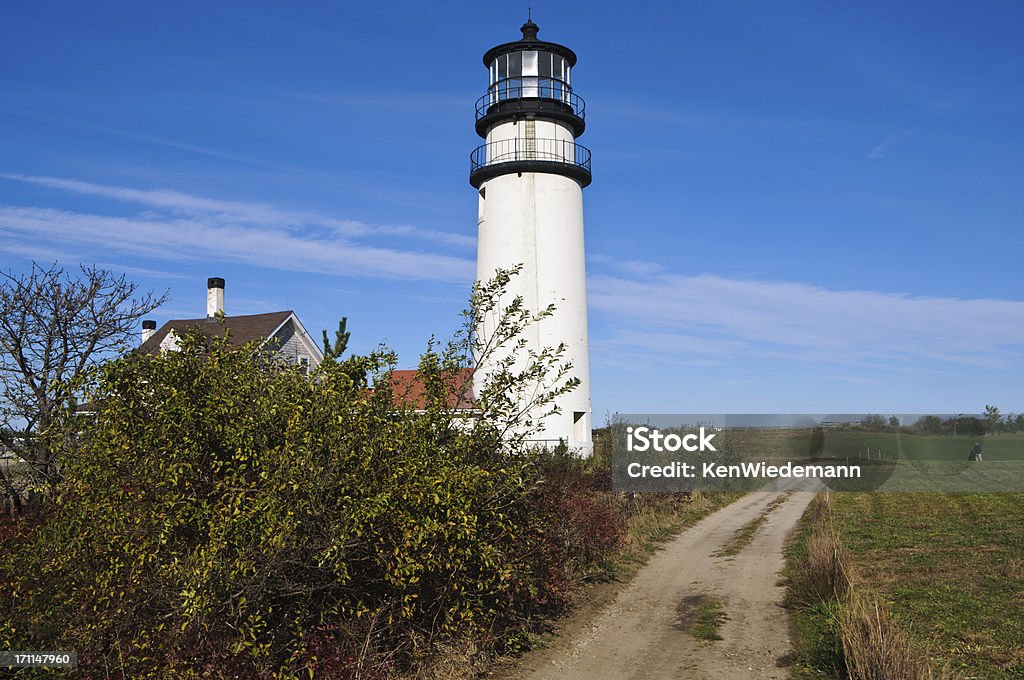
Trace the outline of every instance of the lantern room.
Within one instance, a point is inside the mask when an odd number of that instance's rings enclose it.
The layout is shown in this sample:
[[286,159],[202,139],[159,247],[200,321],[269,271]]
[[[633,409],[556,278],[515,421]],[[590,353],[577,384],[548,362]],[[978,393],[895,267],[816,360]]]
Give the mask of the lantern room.
[[576,63],[576,55],[571,49],[559,44],[537,40],[538,26],[530,20],[520,28],[524,39],[495,46],[484,55],[483,61],[489,72],[489,85],[487,93],[477,101],[477,134],[486,138],[488,128],[512,115],[538,114],[557,119],[569,126],[575,136],[582,134],[585,126],[585,102],[572,92],[572,70]]

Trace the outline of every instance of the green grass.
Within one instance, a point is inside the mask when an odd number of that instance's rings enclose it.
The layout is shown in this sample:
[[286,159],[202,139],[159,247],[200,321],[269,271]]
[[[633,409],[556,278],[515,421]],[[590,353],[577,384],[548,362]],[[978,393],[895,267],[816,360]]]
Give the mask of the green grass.
[[817,434],[810,429],[746,430],[720,431],[717,440],[726,451],[762,457],[777,457],[781,459],[806,458],[811,450],[819,450],[818,457],[877,459],[880,451],[883,459],[904,460],[965,461],[975,442],[982,443],[984,461],[1024,461],[1024,434],[1005,434],[981,436],[967,435],[924,435],[899,432],[876,432],[853,430],[826,430]]
[[628,578],[662,543],[710,514],[742,497],[743,493],[733,492],[698,493],[691,496],[690,501],[676,506],[660,504],[642,495],[638,495],[638,511],[627,519],[627,541],[622,551],[615,559],[615,574],[621,578]]
[[845,665],[841,641],[840,622],[841,601],[836,597],[825,599],[794,583],[798,576],[810,570],[809,544],[812,534],[821,530],[824,514],[816,498],[805,512],[790,535],[785,547],[787,592],[784,604],[791,613],[793,651],[788,658],[790,675],[795,680],[814,680],[843,677]]
[[[909,434],[902,432],[873,432],[841,429],[818,432],[808,429],[759,430],[733,430],[720,433],[723,455],[749,460],[764,460],[774,464],[786,463],[846,464],[859,466],[861,474],[858,478],[832,480],[828,483],[833,490],[859,491],[880,490],[895,492],[912,491],[943,492],[1024,492],[1024,434],[991,435],[983,437]],[[975,442],[982,442],[984,460],[979,463],[966,460]]]
[[770,502],[762,513],[737,530],[726,544],[713,554],[718,557],[731,557],[740,553],[753,539],[759,529],[766,521],[771,512],[788,500],[790,493],[782,495]]
[[842,457],[848,456],[852,457],[872,455],[877,456],[880,450],[883,458],[888,457],[899,460],[966,461],[970,451],[976,442],[983,444],[983,461],[1024,461],[1024,434],[991,435],[980,437],[962,435],[955,437],[944,435],[919,435],[906,433],[826,431],[823,455]]
[[842,543],[847,549],[855,587],[878,593],[887,603],[894,619],[920,644],[947,661],[968,678],[1024,678],[1024,494],[833,494],[833,519]]
[[723,610],[725,606],[720,599],[714,596],[704,596],[696,607],[690,631],[695,638],[709,642],[723,639],[719,632],[721,626],[727,618]]
[[791,658],[790,674],[796,680],[813,680],[840,677],[844,670],[844,664],[840,634],[840,605],[838,600],[822,601],[808,608],[796,610],[793,617],[795,651]]

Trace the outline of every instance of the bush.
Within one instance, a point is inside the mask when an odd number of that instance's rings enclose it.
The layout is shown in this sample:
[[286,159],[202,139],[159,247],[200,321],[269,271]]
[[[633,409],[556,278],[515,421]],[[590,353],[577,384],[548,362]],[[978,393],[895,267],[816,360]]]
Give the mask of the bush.
[[[111,669],[130,676],[292,674],[332,662],[334,674],[379,660],[367,651],[388,649],[391,664],[410,657],[416,644],[504,628],[545,600],[547,586],[535,566],[540,542],[525,499],[535,492],[540,477],[528,459],[500,455],[497,436],[485,423],[462,430],[442,408],[420,413],[396,411],[385,376],[392,357],[385,355],[326,364],[313,380],[273,363],[252,346],[237,349],[221,338],[208,343],[199,333],[184,338],[181,350],[158,357],[134,356],[106,365],[95,386],[97,417],[85,427],[45,523],[1,565],[9,614],[0,640],[8,648],[79,649],[82,670]],[[377,373],[382,388],[366,390],[366,373]]]
[[625,532],[625,516],[617,505],[619,498],[602,488],[601,480],[579,470],[556,470],[546,470],[542,486],[538,489],[536,503],[543,522],[543,538],[551,568],[548,570],[549,584],[555,592],[568,593],[577,582],[602,578],[608,575],[609,560],[621,545]]
[[495,302],[507,272],[494,283],[477,289],[464,334],[439,352],[432,343],[419,364],[425,403],[407,409],[388,379],[395,360],[388,352],[324,363],[309,378],[254,346],[232,347],[227,337],[208,339],[198,332],[182,336],[180,351],[157,356],[133,355],[104,365],[87,386],[96,414],[70,430],[62,481],[40,517],[0,534],[0,645],[8,649],[76,649],[83,677],[385,677],[413,671],[441,650],[516,650],[536,619],[566,607],[577,583],[610,574],[609,559],[621,546],[628,520],[643,508],[669,528],[677,499],[668,508],[652,498],[641,503],[610,492],[610,466],[581,461],[566,451],[531,453],[510,432],[525,432],[513,394],[533,382],[538,408],[572,387],[558,348],[531,354],[522,364],[500,351],[493,378],[477,396],[478,420],[457,419],[450,394],[482,347],[473,334],[483,313],[501,317],[487,348],[517,346],[517,335],[533,317],[516,301],[501,309]]

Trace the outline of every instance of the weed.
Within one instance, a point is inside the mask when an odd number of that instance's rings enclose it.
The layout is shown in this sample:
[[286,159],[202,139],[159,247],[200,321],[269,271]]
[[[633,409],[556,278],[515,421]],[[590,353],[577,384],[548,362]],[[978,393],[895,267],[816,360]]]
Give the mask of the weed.
[[731,557],[740,553],[753,539],[760,528],[766,521],[771,512],[783,504],[792,495],[787,493],[772,500],[761,514],[736,531],[728,543],[715,553],[715,557]]
[[704,594],[686,596],[677,608],[678,618],[677,628],[690,633],[694,638],[709,642],[723,639],[719,632],[722,625],[728,618],[724,611],[724,603],[718,596]]

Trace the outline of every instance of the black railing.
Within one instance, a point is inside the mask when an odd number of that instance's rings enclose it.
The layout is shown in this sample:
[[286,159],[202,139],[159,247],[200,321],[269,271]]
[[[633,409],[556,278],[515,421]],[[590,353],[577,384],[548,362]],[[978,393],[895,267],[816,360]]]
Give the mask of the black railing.
[[539,78],[534,82],[524,79],[507,79],[492,85],[487,94],[478,99],[476,106],[476,121],[489,114],[492,108],[500,104],[500,110],[504,110],[517,104],[525,102],[542,109],[546,106],[558,111],[568,112],[580,119],[585,119],[585,103],[583,99],[572,92],[568,85],[559,80]]
[[582,169],[589,175],[591,171],[591,153],[589,149],[572,141],[543,138],[516,138],[494,141],[477,147],[471,154],[471,174],[487,167],[505,163],[524,162],[548,163],[572,166]]

